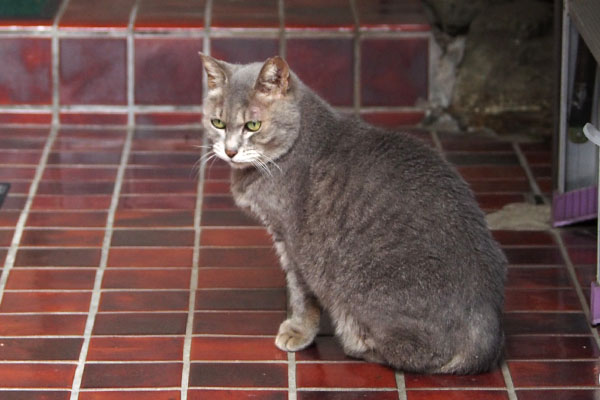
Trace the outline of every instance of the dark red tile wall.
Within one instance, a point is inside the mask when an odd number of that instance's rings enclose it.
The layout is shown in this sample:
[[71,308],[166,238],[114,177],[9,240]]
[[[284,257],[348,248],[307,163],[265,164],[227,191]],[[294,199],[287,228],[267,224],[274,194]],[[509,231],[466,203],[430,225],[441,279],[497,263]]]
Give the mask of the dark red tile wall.
[[287,40],[287,59],[292,70],[299,76],[302,81],[332,104],[339,106],[352,106],[354,99],[354,46],[352,38],[344,39],[293,38]]
[[220,29],[247,29],[251,30],[260,29],[268,29],[277,30],[279,26],[278,0],[255,0],[251,2],[236,0],[221,0],[213,4],[211,20],[211,28]]
[[428,40],[419,38],[411,39],[371,39],[361,40],[361,93],[363,106],[414,106],[418,99],[428,99]]
[[126,39],[99,38],[95,39],[86,38],[84,39],[61,39],[60,44],[60,100],[62,104],[71,105],[88,104],[117,105],[125,105],[127,101],[126,89],[127,85],[126,64]]
[[22,38],[0,37],[0,57],[3,61],[0,70],[0,105],[33,104],[37,105],[48,104],[52,103],[51,50],[51,40],[46,38]]
[[[427,98],[427,49],[429,27],[425,24],[422,6],[415,0],[374,4],[358,0],[354,11],[349,0],[337,0],[325,3],[308,0],[242,2],[238,0],[221,0],[213,3],[208,18],[211,22],[210,41],[213,55],[238,63],[261,61],[285,48],[292,67],[316,91],[336,106],[351,107],[359,101],[365,106],[415,107],[415,111],[401,110],[399,118],[409,123],[420,120],[423,115],[416,105],[418,98]],[[188,123],[197,123],[202,96],[202,68],[195,54],[201,50],[206,30],[206,0],[156,0],[110,0],[101,4],[89,4],[84,0],[71,0],[62,11],[58,26],[60,31],[57,91],[60,121],[67,124],[125,124],[128,119],[126,106],[177,106],[192,107],[196,115],[186,117]],[[60,1],[47,2],[49,8],[38,12],[41,26],[47,26],[47,33],[38,39],[0,38],[7,46],[0,46],[7,53],[4,59],[13,60],[12,68],[4,68],[0,73],[0,104],[44,105],[51,112],[53,88],[50,29],[51,19],[56,16]],[[169,123],[171,111],[161,114],[148,108],[148,112],[136,113],[136,123]],[[360,86],[355,84],[354,46],[359,28],[365,35],[362,46]],[[118,106],[123,112],[110,115],[93,111],[71,112],[69,106]],[[134,40],[132,77],[127,72],[127,37],[133,35]],[[400,75],[397,80],[382,83],[378,77],[389,73]],[[369,37],[371,31],[385,31],[394,38]],[[51,115],[30,114],[31,121],[48,121]],[[130,98],[127,92],[127,79],[134,79],[134,93]],[[402,37],[404,31],[417,32],[417,37]],[[360,99],[356,98],[355,87],[361,87]],[[17,116],[3,116],[12,120]],[[279,43],[285,34],[285,43]]]
[[296,30],[301,29],[347,31],[352,31],[355,27],[355,22],[350,2],[346,0],[331,0],[327,1],[305,0],[285,0],[285,19],[286,29]]
[[270,39],[248,38],[227,38],[215,38],[211,39],[211,55],[216,58],[232,63],[244,64],[252,62],[263,61],[279,53],[279,40],[275,38]]
[[101,2],[90,2],[86,0],[69,0],[68,5],[60,21],[60,27],[69,29],[76,28],[90,28],[97,29],[101,28],[118,29],[123,30],[127,28],[129,22],[130,16],[135,0],[104,0]]
[[205,0],[171,0],[167,1],[161,0],[145,0],[140,3],[135,24],[135,29],[140,31],[169,30],[175,28],[191,28],[198,29],[204,27],[205,17]]
[[417,32],[420,31],[428,31],[430,28],[428,20],[423,12],[422,4],[420,0],[384,1],[356,0],[357,12],[360,26],[362,30],[401,31]]
[[202,40],[182,38],[173,39],[169,38],[161,38],[159,39],[136,39],[135,44],[135,103],[142,105],[170,104],[177,105],[196,105],[201,103],[202,95],[201,73],[202,69],[201,60],[197,53],[202,50]]

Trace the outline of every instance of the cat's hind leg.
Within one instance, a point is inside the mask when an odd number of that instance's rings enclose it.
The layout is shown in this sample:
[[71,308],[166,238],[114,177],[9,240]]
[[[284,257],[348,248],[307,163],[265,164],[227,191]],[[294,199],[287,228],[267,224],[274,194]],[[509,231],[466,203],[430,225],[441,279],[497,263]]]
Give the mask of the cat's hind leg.
[[336,309],[330,310],[334,322],[336,334],[340,340],[345,353],[347,355],[354,358],[364,359],[371,362],[383,363],[384,359],[377,353],[375,343],[367,329],[363,327],[348,313]]

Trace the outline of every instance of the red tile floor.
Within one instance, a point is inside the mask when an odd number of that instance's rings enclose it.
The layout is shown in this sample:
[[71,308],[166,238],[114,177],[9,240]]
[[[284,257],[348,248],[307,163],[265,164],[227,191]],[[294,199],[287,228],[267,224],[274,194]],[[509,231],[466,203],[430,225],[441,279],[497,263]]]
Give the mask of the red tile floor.
[[[419,99],[427,98],[430,33],[418,0],[362,1],[263,0],[251,3],[232,0],[46,0],[39,10],[0,17],[0,182],[12,183],[0,215],[0,400],[180,400],[217,399],[379,400],[458,399],[583,400],[600,398],[599,334],[588,322],[588,296],[596,259],[595,227],[587,226],[540,232],[494,231],[510,261],[506,294],[506,358],[499,369],[479,376],[427,376],[407,374],[345,357],[326,325],[313,347],[293,355],[278,351],[273,344],[277,326],[286,316],[285,282],[265,230],[236,209],[228,192],[228,168],[218,162],[198,166],[202,139],[198,124],[202,87],[196,53],[200,49],[231,61],[247,62],[283,52],[305,80],[341,110],[358,113],[369,122],[392,127],[417,123],[423,114]],[[456,135],[403,127],[444,154],[471,185],[484,211],[494,211],[509,203],[540,200],[551,192],[551,142],[513,142],[489,137]]]
[[[0,212],[0,254],[5,261],[0,284],[0,399],[68,399],[72,390],[82,399],[209,399],[414,399],[429,398],[460,399],[596,399],[599,395],[598,333],[586,322],[587,287],[593,275],[596,243],[591,226],[544,232],[494,231],[510,261],[506,298],[506,362],[494,372],[477,376],[423,376],[406,374],[345,357],[326,326],[313,347],[295,354],[285,354],[272,345],[279,322],[286,316],[285,283],[266,231],[236,209],[228,192],[228,168],[219,162],[196,168],[201,135],[197,128],[172,126],[116,127],[96,126],[31,126],[7,125],[0,127],[0,178],[13,186]],[[533,198],[526,171],[531,171],[541,187],[548,191],[549,145],[513,143],[493,139],[429,132],[413,128],[407,130],[442,151],[472,185],[483,208],[490,212],[510,202]]]

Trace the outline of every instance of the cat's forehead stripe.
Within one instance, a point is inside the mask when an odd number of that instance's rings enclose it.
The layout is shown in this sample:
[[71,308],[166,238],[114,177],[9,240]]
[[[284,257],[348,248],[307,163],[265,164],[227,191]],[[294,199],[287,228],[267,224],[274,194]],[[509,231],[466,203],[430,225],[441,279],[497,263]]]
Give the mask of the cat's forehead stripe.
[[236,113],[236,123],[241,125],[242,124],[245,122],[245,110],[241,109]]
[[251,106],[248,110],[248,114],[249,120],[258,120],[262,119],[260,117],[261,112],[259,107],[255,106]]

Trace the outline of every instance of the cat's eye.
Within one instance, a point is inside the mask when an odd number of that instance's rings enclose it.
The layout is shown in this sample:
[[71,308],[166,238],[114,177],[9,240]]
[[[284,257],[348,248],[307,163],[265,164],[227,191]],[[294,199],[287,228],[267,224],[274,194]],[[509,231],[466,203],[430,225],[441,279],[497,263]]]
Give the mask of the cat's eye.
[[225,129],[225,124],[222,120],[215,118],[213,119],[211,119],[211,123],[215,128],[220,129]]
[[261,122],[259,121],[250,121],[245,124],[245,128],[249,131],[251,132],[255,132],[259,130],[261,126]]

